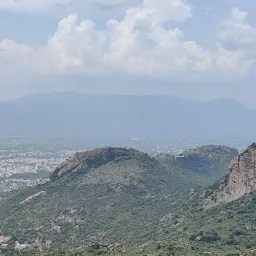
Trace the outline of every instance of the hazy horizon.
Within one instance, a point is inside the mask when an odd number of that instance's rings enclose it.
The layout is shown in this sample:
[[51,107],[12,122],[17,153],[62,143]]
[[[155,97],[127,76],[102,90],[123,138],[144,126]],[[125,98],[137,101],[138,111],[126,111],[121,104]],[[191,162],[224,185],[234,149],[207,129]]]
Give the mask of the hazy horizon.
[[176,140],[196,138],[200,141],[204,140],[227,141],[242,141],[253,140],[255,136],[255,131],[253,127],[256,125],[255,120],[250,118],[256,114],[256,109],[250,109],[238,102],[233,100],[199,101],[189,100],[176,97],[160,96],[155,95],[151,96],[135,95],[97,95],[79,94],[73,93],[57,93],[41,94],[20,98],[16,100],[0,102],[0,118],[2,122],[0,129],[0,135],[13,136],[17,135],[28,136],[69,136],[74,135],[95,138],[107,138],[138,137],[157,138],[161,137],[170,138],[175,138]]
[[43,96],[73,94],[71,95],[90,96],[115,96],[113,97],[118,96],[137,97],[135,96],[142,97],[161,97],[173,99],[176,98],[176,99],[180,99],[197,102],[223,102],[223,101],[236,103],[241,105],[249,109],[256,109],[256,105],[254,106],[249,106],[243,102],[235,99],[222,97],[224,98],[204,99],[198,99],[178,96],[174,94],[156,94],[134,93],[118,93],[110,94],[96,93],[80,92],[68,90],[66,91],[58,91],[52,90],[54,91],[40,92],[33,92],[22,95],[17,96],[4,99],[0,99],[0,103],[3,102],[10,102],[22,99],[31,99],[34,97]]

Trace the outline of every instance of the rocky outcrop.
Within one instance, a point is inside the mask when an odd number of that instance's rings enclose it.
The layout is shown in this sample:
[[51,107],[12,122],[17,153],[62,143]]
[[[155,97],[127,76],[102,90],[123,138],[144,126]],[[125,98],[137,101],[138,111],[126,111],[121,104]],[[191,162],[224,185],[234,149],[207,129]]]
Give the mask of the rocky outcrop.
[[107,148],[101,148],[88,151],[84,152],[79,152],[75,154],[72,158],[68,159],[61,164],[50,176],[45,179],[41,181],[42,184],[49,181],[63,176],[72,173],[77,172],[81,172],[86,173],[90,169],[96,168],[110,162],[117,161],[122,158],[123,159],[129,157],[133,157],[142,153],[132,149],[105,147]]
[[38,198],[39,197],[43,197],[48,193],[45,191],[41,191],[37,193],[26,198],[26,199],[19,203],[20,204],[24,204],[32,201],[33,200]]
[[256,144],[252,144],[247,150],[242,153],[231,162],[230,166],[230,170],[228,182],[227,186],[223,190],[220,195],[221,199],[235,200],[239,198],[256,190]]

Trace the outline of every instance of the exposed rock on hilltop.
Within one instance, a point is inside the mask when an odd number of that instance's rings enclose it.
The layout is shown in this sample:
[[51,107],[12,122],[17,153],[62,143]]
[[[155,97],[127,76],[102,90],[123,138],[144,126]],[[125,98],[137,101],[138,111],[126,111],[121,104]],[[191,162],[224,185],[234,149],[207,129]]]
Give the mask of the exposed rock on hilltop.
[[88,151],[84,152],[78,152],[71,158],[62,163],[51,175],[51,179],[62,176],[69,173],[74,172],[85,172],[92,168],[97,168],[103,165],[111,162],[120,160],[122,157],[122,160],[141,157],[145,156],[146,154],[141,153],[138,151],[133,149],[117,148],[105,147],[107,148],[101,148]]
[[193,177],[201,182],[205,179],[205,185],[207,185],[211,182],[216,181],[222,177],[227,173],[229,163],[238,154],[238,150],[225,146],[208,145],[210,146],[206,146],[200,147],[186,151],[177,158],[171,155],[160,155],[154,158],[146,154],[133,149],[106,147],[83,152],[78,152],[71,158],[62,163],[50,176],[44,179],[42,183],[55,180],[65,176],[69,176],[75,173],[86,175],[88,182],[93,174],[97,180],[100,177],[108,180],[107,176],[111,173],[112,183],[119,175],[124,176],[124,166],[118,171],[115,167],[118,163],[121,165],[132,164],[129,169],[129,173],[126,173],[125,176],[134,176],[134,172],[137,168],[133,166],[136,165],[143,169],[150,170],[154,169],[159,171],[154,175],[161,175],[162,171],[166,169],[172,172],[171,180],[175,179],[183,179],[182,183],[189,178],[191,183],[198,184],[198,182],[193,182]]
[[256,144],[254,143],[247,149],[232,161],[230,165],[230,172],[227,186],[224,188],[222,196],[223,198],[233,200],[237,199],[256,190]]

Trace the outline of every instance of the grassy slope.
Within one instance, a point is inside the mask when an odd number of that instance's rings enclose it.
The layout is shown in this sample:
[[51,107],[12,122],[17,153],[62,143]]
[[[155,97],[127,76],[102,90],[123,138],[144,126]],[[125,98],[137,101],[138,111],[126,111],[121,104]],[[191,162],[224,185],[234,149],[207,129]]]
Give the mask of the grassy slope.
[[221,146],[207,145],[209,146],[204,146],[186,151],[182,154],[185,158],[177,158],[182,168],[189,170],[203,177],[208,181],[207,185],[217,181],[223,177],[228,172],[228,168],[231,159],[232,159],[238,155],[238,151],[234,149],[230,148],[226,146]]
[[[14,235],[17,240],[28,240],[38,238],[44,243],[44,237],[54,240],[52,246],[69,248],[85,244],[89,241],[101,241],[106,243],[119,242],[133,243],[144,242],[153,239],[152,231],[157,227],[159,218],[170,211],[171,196],[191,187],[190,181],[177,182],[175,177],[156,160],[144,154],[138,153],[138,155],[115,162],[111,162],[93,169],[85,174],[74,173],[70,176],[65,176],[52,182],[23,191],[7,201],[2,202],[2,206],[0,210],[0,225],[3,233]],[[29,196],[42,191],[46,192],[45,196],[40,196],[24,204],[19,204]]]
[[[46,242],[46,238],[52,240],[52,246],[62,248],[72,248],[91,243],[108,243],[120,242],[124,244],[139,244],[152,241],[174,241],[178,246],[180,242],[178,238],[184,233],[188,238],[193,230],[187,229],[185,217],[196,218],[197,215],[186,215],[185,212],[192,211],[190,207],[194,203],[191,198],[190,190],[200,183],[205,185],[209,182],[208,178],[197,173],[184,169],[178,161],[172,157],[166,156],[160,156],[156,159],[150,157],[137,151],[133,151],[122,157],[101,165],[92,165],[89,171],[70,174],[56,180],[19,193],[7,201],[2,202],[0,213],[0,227],[3,234],[8,235],[13,235],[15,240],[23,241],[38,238],[43,246]],[[27,197],[44,190],[47,195],[40,196],[24,204],[19,204]],[[186,247],[182,241],[182,250],[174,246],[173,250],[179,251],[192,249]],[[195,206],[195,212],[201,212]],[[219,158],[214,158],[214,161],[219,161]],[[223,164],[227,165],[227,161]]]
[[172,241],[176,246],[180,245],[182,247],[187,249],[190,254],[184,254],[187,255],[193,255],[191,251],[196,251],[198,255],[204,255],[203,251],[213,252],[213,255],[248,255],[243,253],[246,251],[253,251],[256,255],[256,238],[255,234],[256,230],[256,193],[248,195],[238,200],[232,202],[226,203],[215,204],[215,206],[208,208],[203,197],[200,196],[204,190],[199,190],[193,195],[189,199],[187,204],[178,209],[177,213],[181,220],[182,219],[164,239],[166,241]]

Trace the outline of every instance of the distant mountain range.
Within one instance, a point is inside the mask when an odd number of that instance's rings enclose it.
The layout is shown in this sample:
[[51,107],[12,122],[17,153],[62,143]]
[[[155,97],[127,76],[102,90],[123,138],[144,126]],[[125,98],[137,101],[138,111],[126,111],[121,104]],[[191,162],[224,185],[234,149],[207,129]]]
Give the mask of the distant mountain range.
[[234,139],[239,140],[252,140],[256,134],[255,128],[256,122],[256,110],[248,109],[236,101],[230,100],[220,100],[205,102],[193,101],[174,97],[162,96],[101,96],[70,93],[58,93],[54,93],[33,95],[9,101],[4,101],[0,102],[0,118],[1,122],[0,131],[0,136],[32,136],[36,135],[45,136],[79,136],[100,138],[119,137],[171,137],[177,139],[187,139],[192,138],[224,140]]

